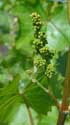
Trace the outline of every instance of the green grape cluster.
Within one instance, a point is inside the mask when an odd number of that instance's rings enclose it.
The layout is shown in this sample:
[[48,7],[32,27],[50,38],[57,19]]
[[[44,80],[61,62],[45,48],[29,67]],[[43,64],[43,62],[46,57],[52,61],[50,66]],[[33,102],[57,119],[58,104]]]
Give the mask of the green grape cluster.
[[53,64],[50,63],[54,55],[54,52],[49,49],[48,44],[46,37],[46,34],[45,33],[41,31],[42,24],[41,20],[40,15],[36,13],[32,13],[32,18],[34,29],[35,33],[34,31],[34,37],[33,46],[35,49],[35,53],[36,51],[35,56],[38,55],[39,57],[40,58],[36,58],[34,61],[34,65],[39,69],[45,69],[43,70],[45,75],[49,78],[51,78],[54,73],[55,73],[55,69]]
[[48,65],[46,69],[45,75],[49,78],[52,78],[53,75],[56,74],[56,70],[53,64],[52,63],[48,64]]
[[40,49],[40,53],[47,54],[49,53],[49,50],[47,46],[45,46]]
[[39,32],[38,36],[38,40],[39,38],[42,42],[43,40],[43,45],[47,44],[47,41],[46,36],[44,32]]
[[41,28],[42,24],[40,17],[40,15],[36,13],[32,13],[32,16],[31,14],[33,23],[35,33],[34,34],[36,38],[38,38],[38,34]]
[[44,46],[40,49],[40,54],[44,57],[42,58],[48,59],[49,62],[49,59],[53,56],[53,52],[49,51],[49,47],[46,45]]
[[38,58],[34,60],[34,65],[38,68],[44,68],[46,65],[46,60],[41,58]]
[[35,39],[33,42],[33,46],[38,52],[39,50],[39,49],[43,47],[43,42],[38,39]]
[[[33,45],[35,46],[33,46],[38,53],[45,59],[45,58],[48,59],[46,58],[51,58],[52,54],[53,55],[51,51],[50,53],[50,51],[47,45],[48,45],[45,33],[41,31],[41,27],[42,25],[40,17],[40,15],[36,13],[32,13],[33,27],[34,25],[35,32],[36,30],[34,37],[35,35],[35,40],[33,41]],[[39,24],[39,25],[38,26],[38,24]],[[38,28],[37,29],[37,27],[38,27]],[[39,30],[38,31],[38,29],[39,29]],[[36,36],[37,36],[37,37],[36,38]]]

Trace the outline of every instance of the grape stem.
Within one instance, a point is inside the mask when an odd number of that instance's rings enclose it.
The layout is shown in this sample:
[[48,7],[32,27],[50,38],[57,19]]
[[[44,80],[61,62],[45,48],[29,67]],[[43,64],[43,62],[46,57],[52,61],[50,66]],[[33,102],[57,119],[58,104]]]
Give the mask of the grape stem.
[[[70,97],[70,47],[68,51],[68,56],[66,70],[66,74],[64,87],[63,100],[62,98],[61,111],[59,113],[57,124],[58,125],[64,125],[66,118],[67,114],[66,116],[65,112],[68,112],[68,108],[69,104],[68,100]],[[70,24],[70,0],[67,0],[67,10],[68,20],[68,24]]]
[[24,94],[25,93],[19,95],[23,98],[23,99],[26,106],[26,107],[28,114],[30,122],[30,125],[34,125],[34,123],[32,115],[30,108],[30,104],[29,104],[28,100]]

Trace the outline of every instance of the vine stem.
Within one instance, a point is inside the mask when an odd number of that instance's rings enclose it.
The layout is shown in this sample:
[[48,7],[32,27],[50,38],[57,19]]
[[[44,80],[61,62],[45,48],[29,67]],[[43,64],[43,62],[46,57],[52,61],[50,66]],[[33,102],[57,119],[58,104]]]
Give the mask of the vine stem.
[[[66,118],[67,114],[66,113],[64,113],[68,111],[68,107],[69,103],[68,105],[68,100],[70,97],[70,49],[69,47],[68,56],[66,70],[66,75],[65,79],[64,90],[62,102],[61,107],[59,114],[58,121],[57,120],[57,125],[64,125]],[[67,0],[67,10],[68,20],[68,24],[70,24],[70,0]]]
[[25,93],[19,95],[23,98],[23,99],[26,106],[29,118],[30,122],[30,125],[34,125],[34,123],[32,115],[30,108],[30,105],[25,95],[23,94]]
[[67,117],[66,113],[68,112],[68,107],[69,103],[68,105],[68,100],[70,97],[70,48],[68,52],[68,57],[66,71],[66,76],[65,80],[64,89],[63,97],[61,106],[58,118],[57,125],[64,125],[65,119],[66,121],[66,115]]
[[70,0],[67,0],[67,10],[68,22],[70,25]]

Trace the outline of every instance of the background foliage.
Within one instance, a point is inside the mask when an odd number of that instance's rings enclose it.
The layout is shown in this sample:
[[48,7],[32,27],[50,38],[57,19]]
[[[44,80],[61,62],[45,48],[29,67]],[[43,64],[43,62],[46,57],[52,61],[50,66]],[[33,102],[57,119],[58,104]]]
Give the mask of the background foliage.
[[[54,0],[0,0],[0,125],[28,125],[29,123],[29,119],[27,111],[25,102],[22,96],[21,97],[21,93],[24,93],[28,101],[31,108],[31,110],[34,122],[35,125],[56,125],[58,115],[58,111],[54,104],[53,100],[38,86],[32,82],[31,78],[32,79],[33,63],[33,51],[32,44],[34,37],[34,31],[33,29],[31,16],[32,12],[38,12],[41,16],[42,22],[43,20],[43,25],[42,30],[46,32],[47,39],[49,47],[55,50],[56,54],[55,58],[57,58],[57,70],[59,74],[52,76],[54,77],[48,80],[45,75],[43,77],[43,73],[39,71],[35,76],[40,83],[44,86],[50,88],[58,99],[60,102],[63,93],[63,89],[65,72],[65,68],[66,64],[67,56],[66,52],[70,44],[69,39],[70,41],[70,31],[69,33],[70,28],[67,21],[67,17],[66,2],[63,0],[58,0],[58,2],[54,2]],[[66,125],[70,125],[70,121],[68,117],[65,124]]]

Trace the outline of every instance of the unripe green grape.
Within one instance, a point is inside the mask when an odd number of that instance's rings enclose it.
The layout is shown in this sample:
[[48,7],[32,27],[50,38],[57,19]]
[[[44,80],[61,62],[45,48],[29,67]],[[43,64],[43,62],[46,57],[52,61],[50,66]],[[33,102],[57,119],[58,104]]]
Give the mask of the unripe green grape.
[[36,50],[39,51],[39,49],[43,47],[43,45],[42,41],[38,40],[40,39],[35,39],[33,42],[33,44]]
[[48,64],[45,74],[48,78],[52,78],[53,75],[56,74],[56,67],[55,69],[54,64],[50,63],[52,64]]
[[32,16],[33,25],[34,25],[38,26],[42,24],[41,22],[40,15],[36,13],[32,13],[31,17]]
[[40,15],[36,13],[32,13],[32,18],[34,29],[35,32],[34,33],[35,38],[38,38],[38,32],[40,31],[42,24],[40,17]]
[[41,58],[38,58],[34,60],[34,65],[38,68],[44,68],[46,65],[46,60]]
[[46,36],[44,32],[39,32],[38,38],[42,41],[43,41],[43,45],[47,44],[47,41]]
[[33,12],[31,16],[34,17],[40,17],[40,15],[35,12]]
[[[32,18],[34,29],[34,36],[35,40],[33,41],[33,45],[35,52],[34,54],[37,55],[38,53],[39,58],[35,58],[34,63],[34,65],[38,72],[38,68],[40,72],[41,71],[44,71],[45,75],[49,78],[50,78],[54,75],[52,74],[55,74],[56,71],[53,64],[51,63],[50,65],[49,63],[52,59],[53,55],[54,57],[54,52],[53,51],[49,49],[48,44],[46,37],[46,36],[45,32],[42,32],[41,29],[42,23],[40,17],[40,15],[36,13],[32,13]],[[46,65],[49,64],[48,66]]]
[[48,54],[49,50],[47,46],[44,46],[44,47],[40,49],[40,53],[44,53]]
[[47,60],[51,59],[53,55],[54,54],[50,51],[48,46],[47,45],[47,44],[39,50],[41,55],[43,55],[41,56]]
[[45,46],[40,49],[40,53],[45,56],[49,54],[49,50],[47,46]]

